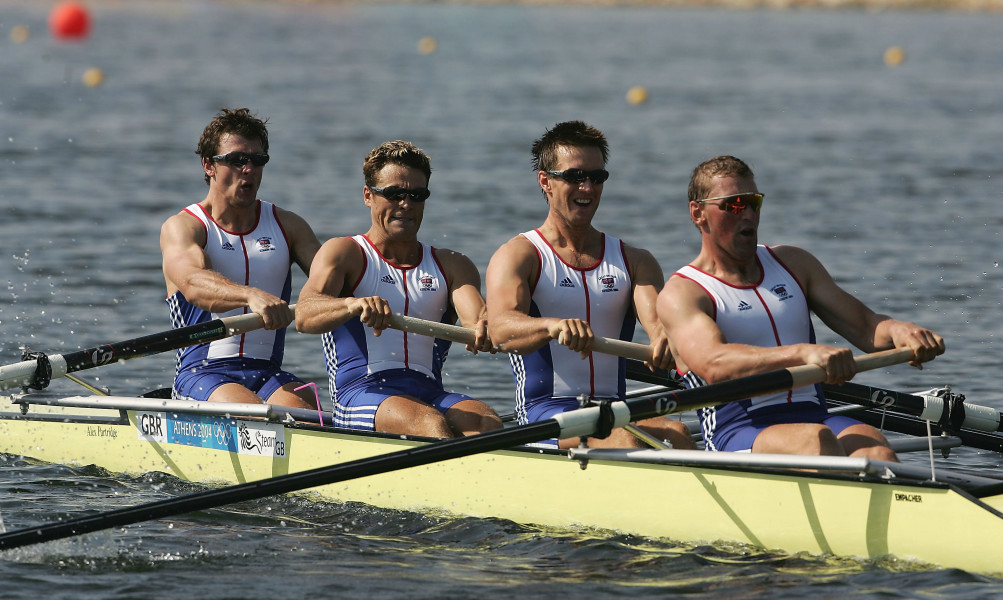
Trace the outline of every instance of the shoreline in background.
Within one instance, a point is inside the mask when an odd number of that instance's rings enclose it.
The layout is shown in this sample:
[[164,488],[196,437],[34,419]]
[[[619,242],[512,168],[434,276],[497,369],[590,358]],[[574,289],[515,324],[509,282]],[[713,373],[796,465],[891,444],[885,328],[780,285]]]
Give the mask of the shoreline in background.
[[558,6],[565,5],[609,7],[716,8],[734,10],[764,9],[791,10],[832,10],[958,12],[1003,12],[1003,0],[212,0],[222,3],[273,2],[284,4],[318,5],[325,4],[443,4],[496,5],[511,4],[531,6]]
[[[884,11],[919,12],[945,12],[992,13],[1003,12],[1003,0],[196,0],[201,3],[237,5],[260,4],[272,4],[312,6],[417,4],[498,5],[548,6],[637,7],[676,9],[688,8],[734,10],[802,10],[879,12]],[[139,8],[140,4],[159,5],[173,5],[184,4],[194,0],[149,0],[133,5],[122,0],[78,0],[85,5],[127,8]],[[25,5],[37,5],[42,3],[37,0],[0,0],[0,5],[20,4]],[[52,0],[47,4],[54,5],[57,0]]]

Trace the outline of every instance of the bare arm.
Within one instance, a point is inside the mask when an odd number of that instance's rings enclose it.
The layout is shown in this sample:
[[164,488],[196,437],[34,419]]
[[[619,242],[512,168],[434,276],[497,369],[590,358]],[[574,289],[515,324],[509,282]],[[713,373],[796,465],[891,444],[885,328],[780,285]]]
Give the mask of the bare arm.
[[551,317],[529,317],[533,283],[538,275],[539,261],[533,244],[521,236],[517,236],[504,244],[496,251],[489,264],[486,275],[488,322],[490,336],[494,343],[506,352],[523,354],[535,351],[555,338],[574,351],[586,354],[591,349],[594,336],[588,323],[577,319],[563,319]]
[[300,267],[305,274],[309,275],[311,265],[314,258],[321,245],[311,227],[302,217],[292,212],[276,208],[276,215],[289,241],[292,260]]
[[631,278],[633,285],[633,307],[638,320],[648,336],[652,352],[652,358],[646,363],[650,369],[671,369],[674,365],[668,338],[658,317],[656,308],[658,295],[664,284],[662,269],[654,257],[650,252],[625,245],[624,248],[628,264],[632,269]]
[[715,321],[713,301],[699,285],[675,274],[669,280],[657,298],[657,314],[670,339],[678,370],[682,372],[693,371],[710,384],[782,368],[807,364],[816,364],[826,370],[826,383],[840,384],[851,378],[856,371],[850,349],[808,344],[798,344],[775,347],[764,347],[729,343]]
[[823,265],[811,254],[798,248],[780,246],[773,251],[801,278],[808,295],[809,308],[828,326],[856,347],[866,352],[905,347],[912,349],[916,357],[910,364],[921,369],[921,363],[933,359],[945,351],[945,344],[940,336],[911,322],[897,320],[883,314],[876,313],[855,297],[838,286]]
[[465,346],[467,350],[476,354],[479,351],[493,352],[492,342],[488,334],[486,305],[480,290],[481,280],[477,268],[468,257],[447,249],[436,249],[435,254],[443,268],[449,284],[450,300],[461,325],[474,331],[474,344]]
[[354,316],[358,316],[363,323],[373,328],[377,335],[389,325],[392,314],[388,303],[378,296],[359,298],[350,296],[352,287],[364,268],[364,256],[361,249],[351,238],[333,238],[322,245],[310,267],[308,279],[301,291],[296,309],[296,325],[298,331],[308,333],[325,333],[337,328]]
[[282,299],[259,289],[238,284],[213,270],[203,246],[205,242],[205,231],[199,220],[182,211],[168,219],[162,226],[160,239],[164,272],[168,296],[180,290],[189,303],[217,314],[244,307],[262,316],[266,329],[279,329],[287,326],[293,321],[293,313]]

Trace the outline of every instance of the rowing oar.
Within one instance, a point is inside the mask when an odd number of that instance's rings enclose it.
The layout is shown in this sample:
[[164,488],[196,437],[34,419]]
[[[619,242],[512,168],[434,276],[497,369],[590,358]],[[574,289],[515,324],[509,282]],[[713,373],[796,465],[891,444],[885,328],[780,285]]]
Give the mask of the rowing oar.
[[[24,387],[44,389],[51,379],[62,377],[69,373],[194,345],[218,340],[262,328],[264,324],[263,320],[256,312],[219,319],[136,338],[69,353],[47,356],[41,353],[31,360],[0,367],[0,390]],[[294,303],[289,308],[295,309]]]
[[[169,499],[0,534],[0,549],[9,549],[175,515],[218,507],[227,504],[306,489],[516,446],[548,439],[587,436],[593,435],[600,426],[601,407],[587,407],[578,410],[566,412],[547,420],[466,437],[443,440],[395,452],[310,470]],[[621,427],[632,421],[719,404],[786,389],[818,383],[824,379],[824,371],[815,364],[778,370],[687,390],[673,391],[656,398],[638,398],[611,404],[613,427]],[[909,361],[914,356],[909,349],[898,349],[855,357],[858,372]]]
[[[876,427],[881,425],[890,430],[911,435],[923,436],[927,435],[924,421],[928,420],[936,426],[935,433],[943,432],[959,437],[966,446],[1003,453],[1003,436],[993,434],[1003,431],[1003,412],[994,408],[964,402],[964,396],[949,393],[945,396],[911,394],[888,389],[847,382],[841,385],[822,384],[823,392],[827,400],[849,403],[864,407],[867,413],[851,415]],[[639,361],[627,361],[627,377],[635,381],[664,386],[668,389],[680,389],[683,383],[672,372],[660,371],[652,372]]]
[[[463,327],[396,314],[391,317],[390,327],[404,331],[471,345],[475,342],[473,330]],[[598,337],[593,340],[592,351],[643,361],[648,361],[652,358],[650,346],[610,338]]]

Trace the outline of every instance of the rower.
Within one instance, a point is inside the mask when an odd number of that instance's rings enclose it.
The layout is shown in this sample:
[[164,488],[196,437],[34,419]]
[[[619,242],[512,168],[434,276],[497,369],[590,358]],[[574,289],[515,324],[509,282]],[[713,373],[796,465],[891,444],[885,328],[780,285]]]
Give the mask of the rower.
[[206,127],[197,146],[209,191],[203,201],[190,205],[164,222],[161,232],[163,267],[172,324],[177,328],[246,313],[257,313],[263,320],[265,328],[179,350],[173,395],[178,398],[241,403],[262,403],[308,408],[317,406],[311,389],[295,390],[305,384],[296,376],[281,369],[286,328],[295,318],[289,305],[291,266],[294,261],[306,273],[320,244],[309,225],[300,216],[257,198],[265,164],[269,161],[267,123],[253,116],[247,108],[223,109]]
[[[624,358],[591,352],[596,336],[625,340],[632,338],[636,316],[651,341],[650,369],[666,369],[672,366],[667,339],[656,317],[655,302],[664,278],[660,266],[649,252],[624,243],[596,229],[592,224],[607,177],[608,144],[602,132],[582,121],[559,123],[532,144],[533,163],[542,193],[549,206],[545,222],[538,228],[515,236],[495,251],[486,273],[490,337],[509,355],[516,383],[516,415],[521,424],[546,420],[557,414],[579,408],[579,395],[601,400],[624,400],[626,383]],[[635,424],[676,448],[695,448],[684,423],[658,416]],[[590,437],[586,440],[591,447],[649,447],[624,429],[615,429],[604,438]],[[550,441],[565,449],[579,444],[578,437]]]
[[371,213],[371,226],[366,234],[328,239],[317,254],[297,304],[297,330],[323,335],[323,348],[330,384],[336,425],[355,429],[443,438],[479,433],[503,427],[500,418],[488,405],[463,394],[445,392],[441,372],[450,342],[388,328],[394,313],[447,324],[457,321],[474,331],[469,352],[493,351],[486,325],[484,301],[480,291],[480,276],[472,261],[460,253],[419,242],[418,232],[430,193],[428,186],[431,170],[429,157],[412,143],[398,140],[381,144],[370,152],[363,163],[363,201]]
[[[732,156],[717,156],[695,167],[688,188],[689,216],[701,234],[701,254],[671,277],[658,297],[658,316],[671,338],[677,368],[690,388],[798,365],[813,364],[825,370],[825,383],[839,385],[851,379],[857,370],[850,348],[816,345],[810,311],[855,346],[866,352],[895,348],[911,348],[913,353],[912,365],[918,367],[945,351],[944,339],[928,329],[876,313],[838,286],[816,257],[797,247],[758,245],[758,228],[764,195],[758,191],[753,172],[746,163]],[[699,410],[706,449],[797,454],[844,455],[897,461],[884,436],[876,428],[845,416],[829,415],[821,387],[817,384]]]

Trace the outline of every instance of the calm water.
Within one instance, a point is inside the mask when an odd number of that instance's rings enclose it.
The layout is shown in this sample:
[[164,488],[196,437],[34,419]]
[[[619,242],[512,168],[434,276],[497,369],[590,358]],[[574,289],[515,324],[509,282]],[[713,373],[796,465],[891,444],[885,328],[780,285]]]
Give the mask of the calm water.
[[[876,309],[925,324],[944,335],[950,351],[922,372],[903,366],[863,375],[859,380],[911,391],[949,383],[972,401],[1003,408],[996,379],[1002,342],[1000,248],[1003,136],[1002,15],[716,11],[573,7],[361,6],[330,7],[203,2],[95,4],[95,28],[86,44],[57,44],[46,32],[47,3],[0,1],[0,157],[3,167],[0,273],[0,364],[17,363],[21,344],[54,354],[167,329],[158,243],[161,221],[206,193],[194,147],[204,125],[221,106],[248,106],[271,121],[271,156],[260,195],[307,216],[321,238],[365,231],[369,217],[361,202],[361,160],[369,149],[387,139],[411,139],[432,156],[434,169],[423,239],[467,253],[483,270],[495,248],[514,234],[542,223],[546,210],[530,167],[529,145],[548,125],[571,118],[585,119],[607,132],[613,153],[598,226],[652,251],[668,272],[695,256],[699,238],[686,219],[685,186],[692,166],[715,154],[733,153],[750,161],[767,196],[760,239],[809,247],[841,283]],[[693,597],[993,597],[1003,593],[1003,580],[909,565],[778,555],[741,547],[695,547],[604,532],[542,530],[501,521],[446,518],[281,498],[21,551],[0,561],[5,597],[135,597],[197,595],[205,597],[365,596],[444,597],[679,595]],[[154,476],[135,479],[8,458],[0,463],[0,508],[8,527],[34,524],[49,515],[123,506],[190,491],[188,485]],[[448,367],[449,382],[511,412],[511,378],[504,357],[464,357],[457,348]],[[163,354],[80,374],[123,395],[169,385],[173,358]],[[303,377],[324,383],[318,337],[290,334],[286,365]],[[951,455],[956,464],[999,469],[1000,456],[961,450]],[[900,67],[885,66],[882,53],[896,44],[907,52]],[[624,95],[635,84],[648,88],[648,103],[630,106]],[[91,66],[104,70],[104,84],[88,89],[80,78]],[[9,40],[15,25],[28,25],[32,35],[20,45]],[[433,55],[420,54],[417,42],[428,35],[439,41]],[[81,391],[63,379],[51,389]]]

